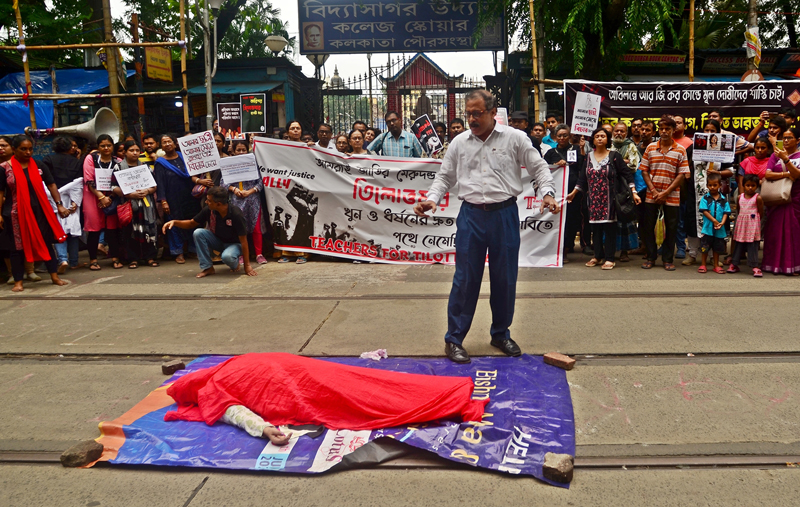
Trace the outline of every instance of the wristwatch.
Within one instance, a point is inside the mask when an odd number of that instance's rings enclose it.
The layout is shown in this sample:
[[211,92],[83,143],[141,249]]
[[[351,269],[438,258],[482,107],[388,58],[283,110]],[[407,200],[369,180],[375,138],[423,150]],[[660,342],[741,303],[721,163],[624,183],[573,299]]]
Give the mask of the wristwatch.
[[58,206],[62,206],[63,204],[63,202],[61,201],[57,201],[54,203]]
[[543,197],[549,196],[554,198],[555,196],[555,192],[551,190],[545,192]]

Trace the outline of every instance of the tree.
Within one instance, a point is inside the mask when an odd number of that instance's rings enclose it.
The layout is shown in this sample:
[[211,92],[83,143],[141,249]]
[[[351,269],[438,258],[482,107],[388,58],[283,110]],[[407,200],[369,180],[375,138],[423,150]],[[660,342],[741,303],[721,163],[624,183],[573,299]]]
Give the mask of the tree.
[[272,7],[270,3],[254,0],[247,3],[230,23],[229,27],[218,43],[218,53],[220,57],[231,58],[246,58],[269,57],[273,56],[271,51],[265,44],[266,37],[270,35],[281,35],[290,43],[280,54],[287,57],[293,53],[295,45],[295,38],[288,35],[288,24],[280,19],[280,10]]
[[[48,3],[44,0],[19,0],[26,46],[79,43],[83,42],[84,30],[82,23],[90,18],[91,10],[84,0],[53,0]],[[19,41],[15,13],[12,1],[4,1],[0,6],[0,34],[7,34],[6,45],[17,45]],[[75,66],[82,66],[82,51],[49,51],[45,54],[38,52],[32,56],[38,60],[47,60]]]

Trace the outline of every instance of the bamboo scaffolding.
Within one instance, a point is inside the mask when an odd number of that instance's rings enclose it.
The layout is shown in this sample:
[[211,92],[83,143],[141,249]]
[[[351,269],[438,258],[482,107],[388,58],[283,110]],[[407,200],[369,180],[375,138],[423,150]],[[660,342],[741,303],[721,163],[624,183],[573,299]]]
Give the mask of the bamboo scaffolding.
[[[19,2],[15,0],[13,5],[15,13],[19,36],[20,43],[24,45],[24,35],[21,14],[18,3]],[[27,55],[23,53],[23,65],[25,81],[26,94],[28,95],[32,92],[30,73]],[[31,124],[32,128],[36,129],[36,122],[34,104],[33,100],[28,102],[29,107]]]
[[[183,89],[188,89],[187,80],[187,64],[186,60],[187,56],[187,48],[184,43],[181,47],[181,65],[182,83]],[[185,0],[180,0],[180,32],[181,40],[186,40],[185,4]],[[188,133],[190,131],[189,114],[188,101],[185,97],[183,101],[184,123],[184,131]]]
[[[538,82],[539,78],[539,71],[537,47],[537,39],[534,18],[534,4],[533,0],[529,0],[530,23],[531,27],[532,65],[532,71],[533,81]],[[531,123],[539,121],[539,112],[540,108],[539,99],[539,95],[540,91],[538,86],[534,86],[534,118]]]
[[[141,42],[121,43],[117,42],[89,43],[83,43],[59,45],[25,46],[25,51],[52,50],[94,49],[109,48],[164,47],[172,47],[182,45],[182,41],[171,41],[167,42]],[[19,46],[0,46],[0,50],[9,50],[17,51]]]
[[[65,100],[88,99],[105,99],[135,97],[158,96],[176,95],[184,97],[187,93],[185,89],[173,91],[141,92],[111,94],[109,93],[97,94],[30,94],[26,97],[31,100]],[[14,101],[25,100],[25,94],[0,94],[0,101]]]

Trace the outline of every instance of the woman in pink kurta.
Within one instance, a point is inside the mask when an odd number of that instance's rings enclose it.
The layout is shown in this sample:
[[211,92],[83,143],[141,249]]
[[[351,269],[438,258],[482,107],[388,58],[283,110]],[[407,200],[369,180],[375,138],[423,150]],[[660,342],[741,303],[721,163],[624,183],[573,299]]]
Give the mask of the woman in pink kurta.
[[120,230],[116,213],[107,216],[102,209],[111,205],[113,194],[109,191],[99,191],[96,187],[96,169],[114,169],[119,161],[112,156],[113,146],[113,140],[109,135],[103,134],[97,138],[98,151],[86,156],[83,167],[84,177],[83,204],[82,208],[84,219],[84,230],[88,232],[87,247],[90,259],[89,269],[94,270],[101,269],[97,261],[97,254],[100,234],[104,229],[106,233],[106,240],[109,246],[109,254],[112,258],[114,269],[123,267],[119,257],[119,236]]

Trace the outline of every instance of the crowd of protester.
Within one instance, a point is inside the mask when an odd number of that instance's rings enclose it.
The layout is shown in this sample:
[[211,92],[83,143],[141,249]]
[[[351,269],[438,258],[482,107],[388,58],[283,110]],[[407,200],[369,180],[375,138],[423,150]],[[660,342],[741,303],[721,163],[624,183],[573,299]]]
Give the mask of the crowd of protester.
[[[644,269],[652,269],[660,255],[665,270],[674,272],[676,258],[685,266],[698,265],[697,272],[738,273],[743,256],[753,277],[766,273],[800,275],[800,149],[800,128],[795,127],[796,111],[787,108],[779,114],[764,112],[748,137],[736,136],[736,161],[722,164],[693,160],[692,138],[686,135],[683,117],[668,114],[657,120],[639,118],[600,125],[590,136],[578,136],[554,114],[542,122],[531,122],[526,111],[509,114],[509,125],[527,133],[533,145],[553,169],[566,166],[570,168],[565,209],[564,262],[570,262],[565,254],[581,252],[591,258],[584,265],[608,270],[641,254]],[[261,180],[227,184],[218,172],[189,176],[175,134],[149,135],[116,143],[106,134],[82,146],[73,138],[58,135],[52,143],[52,153],[37,163],[32,157],[34,140],[27,136],[0,137],[0,254],[4,257],[14,291],[23,291],[23,281],[41,281],[34,268],[41,260],[55,285],[65,284],[58,276],[71,269],[101,270],[100,254],[104,255],[113,269],[157,266],[167,258],[181,264],[199,255],[203,277],[214,273],[214,261],[251,275],[250,251],[259,265],[267,262],[273,236]],[[291,121],[276,136],[345,155],[382,155],[396,157],[428,157],[416,137],[404,129],[401,114],[392,110],[385,115],[386,132],[357,120],[349,132],[335,132],[328,123],[320,123],[316,132],[308,132],[300,121]],[[125,195],[113,176],[111,190],[97,190],[97,169],[117,171],[148,164],[157,185]],[[465,122],[459,118],[433,125],[444,147],[431,156],[443,159],[451,140],[467,131]],[[792,183],[789,201],[765,204],[760,194],[763,185],[789,178]],[[221,158],[251,151],[252,139],[230,140],[218,133],[214,135]],[[702,133],[726,133],[722,111],[708,111]],[[306,263],[310,255],[280,250],[272,255],[282,262]],[[634,215],[617,216],[619,195],[629,193],[634,206]],[[89,264],[78,262],[81,243],[86,247]]]

